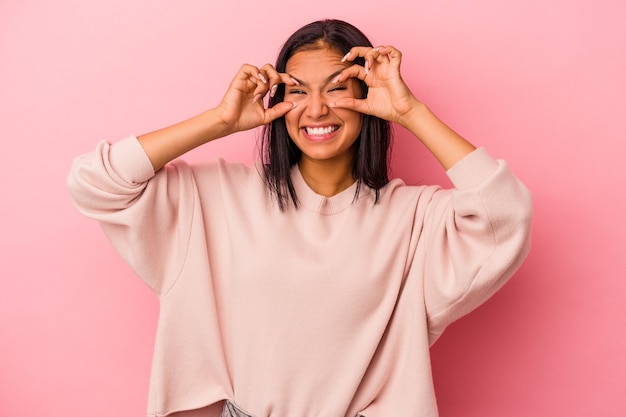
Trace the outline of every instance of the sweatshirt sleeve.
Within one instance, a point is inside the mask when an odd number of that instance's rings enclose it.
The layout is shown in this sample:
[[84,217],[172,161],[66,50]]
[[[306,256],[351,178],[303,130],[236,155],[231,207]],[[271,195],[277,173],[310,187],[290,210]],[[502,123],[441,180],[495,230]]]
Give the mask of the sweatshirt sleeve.
[[532,214],[532,204],[530,192],[511,172],[506,162],[493,159],[484,148],[479,148],[449,169],[447,173],[455,189],[436,192],[427,210],[424,222],[424,237],[426,241],[424,290],[431,344],[439,337],[447,325],[477,307],[498,290],[513,274],[525,259],[530,247],[530,230]]
[[74,204],[81,213],[100,222],[104,231],[117,251],[143,281],[158,294],[165,292],[175,281],[184,263],[190,234],[191,221],[194,210],[194,200],[193,177],[187,165],[183,164],[168,165],[155,175],[150,160],[136,138],[130,137],[113,144],[100,142],[95,151],[78,157],[74,160],[67,183]]

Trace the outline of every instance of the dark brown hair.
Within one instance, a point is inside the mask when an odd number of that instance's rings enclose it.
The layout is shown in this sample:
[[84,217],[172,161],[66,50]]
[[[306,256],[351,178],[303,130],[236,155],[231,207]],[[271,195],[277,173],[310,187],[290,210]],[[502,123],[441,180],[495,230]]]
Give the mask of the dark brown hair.
[[[287,130],[284,117],[280,117],[264,127],[259,149],[261,154],[267,186],[277,199],[280,209],[284,210],[290,201],[297,209],[298,199],[290,175],[291,169],[299,160],[302,153],[290,137]],[[356,153],[353,169],[353,173],[357,181],[356,199],[363,184],[375,190],[377,203],[379,199],[379,190],[389,182],[388,171],[392,133],[390,123],[380,118],[368,115],[363,115],[362,129],[355,143]],[[308,49],[318,49],[324,47],[329,47],[344,55],[354,46],[373,46],[361,31],[349,23],[339,20],[320,20],[304,26],[291,35],[283,46],[278,56],[275,67],[278,72],[284,73],[289,59],[297,52]],[[269,105],[271,107],[284,100],[285,88],[284,84],[280,84],[274,97],[270,98]],[[364,81],[358,80],[362,96],[366,98],[368,89]],[[359,65],[364,65],[364,58],[358,58],[352,62]]]

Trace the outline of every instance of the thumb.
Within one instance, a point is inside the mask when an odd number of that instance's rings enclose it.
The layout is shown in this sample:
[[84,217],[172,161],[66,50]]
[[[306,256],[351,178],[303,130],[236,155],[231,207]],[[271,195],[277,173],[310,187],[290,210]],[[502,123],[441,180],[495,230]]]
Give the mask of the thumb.
[[339,99],[332,103],[332,107],[342,108],[355,111],[366,114],[371,114],[369,107],[365,99],[358,99],[345,97]]
[[277,104],[270,108],[266,109],[265,116],[266,120],[265,121],[266,124],[271,122],[280,117],[281,117],[291,110],[297,106],[297,102],[288,102],[284,101]]

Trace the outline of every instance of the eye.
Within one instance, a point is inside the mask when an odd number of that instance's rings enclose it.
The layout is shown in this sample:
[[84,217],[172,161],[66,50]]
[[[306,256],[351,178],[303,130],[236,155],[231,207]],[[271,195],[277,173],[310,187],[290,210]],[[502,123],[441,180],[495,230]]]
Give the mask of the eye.
[[331,92],[338,91],[347,90],[347,87],[344,85],[341,85],[334,87],[328,91]]
[[289,89],[287,92],[287,94],[304,94],[306,93],[302,90],[296,89]]

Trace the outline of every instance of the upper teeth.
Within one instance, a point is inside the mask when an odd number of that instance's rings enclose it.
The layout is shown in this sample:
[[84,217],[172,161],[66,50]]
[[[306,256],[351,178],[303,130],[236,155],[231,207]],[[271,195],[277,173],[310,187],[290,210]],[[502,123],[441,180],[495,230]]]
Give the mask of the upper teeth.
[[321,135],[328,134],[336,130],[336,128],[332,126],[328,126],[330,127],[317,127],[313,128],[309,127],[306,127],[306,132],[310,135]]

